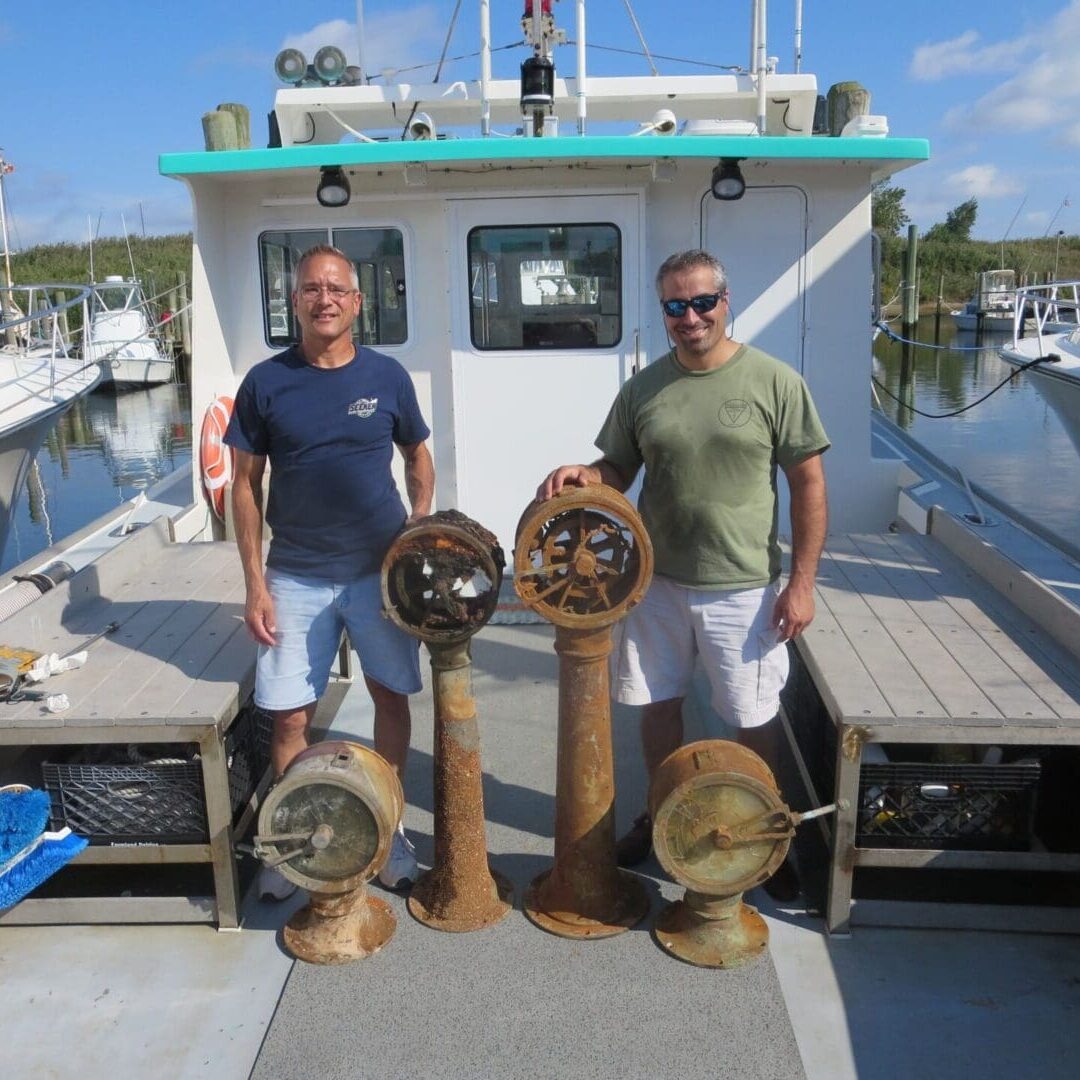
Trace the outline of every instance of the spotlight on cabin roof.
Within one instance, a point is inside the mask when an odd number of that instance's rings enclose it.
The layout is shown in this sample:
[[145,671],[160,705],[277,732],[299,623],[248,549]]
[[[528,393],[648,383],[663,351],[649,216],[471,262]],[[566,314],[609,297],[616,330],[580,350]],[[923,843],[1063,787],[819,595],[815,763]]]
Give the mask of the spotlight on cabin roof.
[[313,62],[315,73],[319,79],[325,83],[336,83],[344,76],[347,66],[346,56],[342,50],[332,45],[322,46],[316,53]]
[[280,51],[276,57],[274,66],[276,74],[281,81],[294,85],[299,83],[305,78],[307,71],[307,61],[302,52],[294,48],[287,48]]

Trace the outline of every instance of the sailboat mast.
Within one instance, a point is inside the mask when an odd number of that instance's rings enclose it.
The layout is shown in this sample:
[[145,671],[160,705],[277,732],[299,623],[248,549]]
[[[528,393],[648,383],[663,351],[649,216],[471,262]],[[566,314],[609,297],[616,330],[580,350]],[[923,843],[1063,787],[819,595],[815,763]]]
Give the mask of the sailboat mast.
[[13,287],[13,280],[10,261],[10,251],[7,226],[6,205],[4,193],[4,176],[15,168],[0,155],[0,232],[3,241],[6,283],[9,289]]

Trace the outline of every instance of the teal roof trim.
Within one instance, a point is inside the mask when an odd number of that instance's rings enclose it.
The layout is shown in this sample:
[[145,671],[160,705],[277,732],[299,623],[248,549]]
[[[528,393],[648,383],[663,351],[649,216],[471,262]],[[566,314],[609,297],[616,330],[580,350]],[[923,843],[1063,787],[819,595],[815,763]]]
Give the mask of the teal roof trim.
[[929,143],[923,139],[780,136],[651,136],[637,137],[621,135],[525,139],[452,139],[429,141],[356,142],[282,148],[163,154],[159,159],[159,171],[167,177],[261,172],[335,165],[361,167],[421,162],[430,164],[600,160],[713,159],[728,157],[762,161],[850,162],[917,161],[929,159]]

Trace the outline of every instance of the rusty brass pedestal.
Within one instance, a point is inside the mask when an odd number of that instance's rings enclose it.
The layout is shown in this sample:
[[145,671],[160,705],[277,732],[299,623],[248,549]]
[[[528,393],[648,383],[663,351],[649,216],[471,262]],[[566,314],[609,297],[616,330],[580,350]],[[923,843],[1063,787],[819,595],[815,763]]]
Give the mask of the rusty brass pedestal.
[[615,851],[614,789],[607,659],[612,647],[610,626],[584,631],[557,626],[554,648],[559,656],[559,704],[554,867],[534,879],[523,901],[526,914],[538,927],[566,937],[601,938],[621,933],[643,919],[650,904],[640,879],[617,867]]
[[556,935],[575,938],[602,938],[621,933],[642,920],[650,904],[641,880],[617,867],[614,816],[614,777],[607,659],[612,649],[611,626],[641,599],[652,575],[652,550],[643,526],[630,504],[610,487],[568,489],[546,503],[530,505],[519,524],[515,561],[515,587],[522,600],[556,625],[555,649],[559,657],[559,701],[554,866],[531,882],[523,907],[531,922]]
[[698,966],[733,968],[757,958],[768,947],[768,927],[756,909],[743,902],[742,894],[721,898],[705,896],[688,890],[683,899],[666,906],[656,918],[653,931],[656,942],[666,951],[687,962]]
[[407,903],[410,913],[421,922],[437,929],[459,932],[479,929],[500,921],[512,907],[513,886],[506,878],[490,869],[487,858],[483,807],[482,774],[475,702],[471,687],[471,665],[468,640],[446,645],[428,643],[434,680],[435,724],[434,749],[435,849],[434,867],[421,876],[414,885]]
[[283,931],[285,945],[294,956],[309,963],[328,964],[344,963],[371,956],[390,940],[396,928],[396,917],[385,900],[370,895],[363,887],[345,895],[326,894],[312,894],[308,905],[300,909],[290,918]]
[[425,642],[431,657],[434,704],[434,866],[417,880],[408,899],[408,910],[419,921],[435,929],[456,932],[477,930],[500,921],[512,907],[513,887],[509,881],[489,868],[486,848],[479,733],[472,689],[469,641],[495,611],[505,558],[493,534],[458,511],[442,511],[413,523],[397,537],[383,561],[382,584],[386,614],[405,631]]

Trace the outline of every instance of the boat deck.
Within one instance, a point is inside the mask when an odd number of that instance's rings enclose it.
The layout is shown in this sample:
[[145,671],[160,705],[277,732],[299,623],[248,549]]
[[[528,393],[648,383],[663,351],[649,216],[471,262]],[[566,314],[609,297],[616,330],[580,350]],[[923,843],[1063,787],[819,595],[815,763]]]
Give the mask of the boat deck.
[[[299,1077],[618,1077],[623,1080],[679,1075],[841,1080],[909,1075],[999,1078],[1034,1075],[1051,1080],[1075,1077],[1079,1060],[1072,1026],[1080,1000],[1080,938],[1024,934],[865,928],[848,938],[829,938],[820,918],[751,893],[771,929],[770,953],[752,967],[728,972],[697,969],[674,960],[652,944],[646,925],[618,937],[585,943],[552,937],[535,928],[520,911],[520,890],[551,857],[558,665],[548,626],[493,624],[475,638],[473,678],[481,731],[489,846],[494,866],[512,877],[519,907],[494,928],[470,934],[443,934],[412,921],[402,898],[386,894],[398,917],[397,933],[378,956],[345,967],[317,968],[293,963],[280,947],[280,929],[297,900],[273,906],[247,898],[240,934],[221,934],[201,925],[3,927],[0,973],[6,991],[0,1066],[10,1075],[67,1076],[76,1057],[81,1076],[188,1078]],[[414,737],[406,784],[405,824],[425,866],[432,860],[432,700],[428,686],[413,703]],[[613,723],[620,827],[630,823],[645,796],[634,712],[617,707]],[[370,740],[372,717],[362,686],[348,692],[331,735]],[[679,893],[652,859],[641,868],[654,905]],[[719,736],[704,713],[688,714],[688,737]]]
[[[641,868],[653,908],[645,924],[613,939],[581,942],[549,936],[527,921],[520,909],[524,886],[551,863],[553,836],[558,685],[551,627],[521,624],[524,612],[510,611],[473,640],[473,677],[483,752],[488,847],[494,867],[515,883],[517,908],[496,926],[471,934],[441,934],[411,920],[402,897],[389,896],[399,928],[383,951],[368,960],[332,969],[293,963],[281,946],[280,928],[300,900],[274,906],[246,897],[239,934],[222,934],[205,925],[3,925],[0,973],[7,995],[0,1068],[29,1075],[68,1075],[76,1047],[82,1075],[187,1077],[404,1076],[716,1077],[718,1070],[751,1077],[886,1077],[916,1071],[924,1075],[1073,1077],[1080,1063],[1070,1022],[1080,1004],[1080,937],[1010,932],[1031,926],[1010,912],[993,933],[935,929],[949,921],[917,920],[918,930],[861,926],[849,937],[830,934],[817,911],[822,898],[778,907],[758,889],[747,898],[764,913],[772,935],[768,957],[735,972],[703,970],[678,962],[656,947],[647,930],[661,904],[682,894],[652,859]],[[1053,656],[1059,685],[1068,685],[1070,650],[1032,632],[1030,620],[929,536],[832,537],[823,569],[813,636],[844,639],[833,653],[849,657],[827,691],[847,713],[868,694],[877,694],[877,713],[852,724],[862,730],[900,719],[894,734],[909,736],[919,708],[956,719],[955,742],[988,723],[997,742],[1020,694],[1041,694],[1054,713],[1028,719],[1031,742],[1049,742],[1078,728],[1075,691],[1053,700],[1035,677],[1000,679],[995,664],[1006,654],[996,635],[1019,634],[1021,655]],[[4,624],[62,652],[111,618],[106,598],[124,603],[122,582],[160,583],[160,606],[130,604],[124,611],[143,628],[135,646],[107,639],[93,646],[86,674],[125,724],[161,723],[166,711],[144,709],[140,699],[184,701],[160,685],[176,649],[163,647],[172,634],[221,657],[181,595],[237,630],[227,638],[241,651],[237,565],[233,545],[169,545],[150,526],[137,537],[146,559],[126,544],[72,581],[83,594],[79,605],[51,600],[59,616],[82,611],[44,635],[48,596]],[[424,866],[433,860],[432,699],[429,679],[414,703],[413,750],[406,779],[405,823]],[[634,710],[616,707],[613,723],[620,832],[645,804],[645,783]],[[372,716],[364,689],[336,684],[345,699],[329,734],[371,742]],[[687,701],[687,739],[724,736],[701,692]],[[809,809],[816,800],[796,784],[784,788],[793,809]],[[974,636],[964,649],[944,642],[965,624]],[[960,716],[979,693],[985,719]],[[141,866],[130,867],[130,892],[141,893]],[[806,655],[825,667],[827,649],[819,644]],[[875,673],[873,688],[859,681],[858,665]],[[28,702],[18,722],[39,725]],[[244,855],[241,880],[254,868]]]

